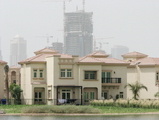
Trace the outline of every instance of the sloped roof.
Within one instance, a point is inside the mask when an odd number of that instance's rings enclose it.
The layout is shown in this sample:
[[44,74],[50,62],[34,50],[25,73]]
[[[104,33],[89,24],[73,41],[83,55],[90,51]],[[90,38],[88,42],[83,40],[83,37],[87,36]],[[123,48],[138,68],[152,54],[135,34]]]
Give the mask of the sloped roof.
[[143,58],[148,56],[148,55],[138,52],[132,52],[122,55],[122,57],[126,58],[130,57],[135,58]]
[[110,56],[102,52],[98,51],[95,52],[93,52],[93,53],[88,55],[88,56],[97,57],[106,57]]
[[108,64],[129,64],[129,63],[122,60],[119,60],[114,58],[110,58],[106,57],[109,55],[98,53],[93,53],[89,55],[84,57],[80,58],[78,63],[98,63],[103,64],[101,63]]
[[42,49],[33,53],[35,53],[35,56],[31,57],[19,62],[19,64],[30,62],[46,62],[46,59],[44,59],[50,56],[59,55],[60,55],[60,58],[72,58],[72,56],[71,55],[61,54],[56,51],[52,49],[47,48],[43,48],[45,49]]
[[136,61],[131,62],[130,66],[131,65],[137,65],[135,64],[142,65],[159,65],[159,58],[147,57],[145,58],[143,58]]
[[16,69],[20,69],[22,67],[18,66],[10,66],[10,68]]
[[45,48],[34,52],[36,55],[44,53],[42,54],[57,54],[59,52],[57,51],[49,48]]
[[0,64],[6,64],[8,63],[2,60],[0,60]]

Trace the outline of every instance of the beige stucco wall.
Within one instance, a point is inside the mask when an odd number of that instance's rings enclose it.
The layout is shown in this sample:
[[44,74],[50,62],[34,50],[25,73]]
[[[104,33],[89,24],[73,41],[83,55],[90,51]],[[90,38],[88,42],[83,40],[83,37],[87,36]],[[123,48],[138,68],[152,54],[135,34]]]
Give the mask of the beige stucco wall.
[[0,64],[0,99],[6,98],[5,97],[4,90],[5,86],[5,82],[4,81],[5,77],[4,68],[4,64]]
[[[21,70],[21,87],[23,91],[22,94],[22,98],[26,100],[26,104],[32,104],[34,97],[34,88],[37,87],[44,87],[46,90],[46,84],[39,84],[39,82],[46,82],[46,65],[43,63],[39,63],[35,64],[26,64],[22,65]],[[34,80],[33,77],[33,69],[43,69],[44,71],[44,80],[38,80],[40,79]]]
[[[101,97],[101,65],[79,65],[79,85],[84,87],[82,88],[84,89],[85,88],[89,88],[94,87],[92,88],[97,88],[97,90],[98,94],[97,92],[98,97],[96,98],[100,99]],[[95,80],[85,80],[84,77],[84,72],[87,71],[97,71],[97,79]]]
[[[144,67],[140,67],[136,66],[138,67],[128,68],[128,74],[127,72],[128,79],[128,83],[136,83],[134,82],[138,81],[142,84],[148,88],[148,91],[147,91],[144,89],[141,90],[139,94],[140,95],[140,99],[155,99],[154,95],[157,91],[158,93],[158,87],[154,84],[156,84],[156,72],[159,71],[159,67],[154,67],[150,66]],[[133,97],[132,92],[128,89],[130,88],[127,88],[128,94],[127,94],[130,99]]]

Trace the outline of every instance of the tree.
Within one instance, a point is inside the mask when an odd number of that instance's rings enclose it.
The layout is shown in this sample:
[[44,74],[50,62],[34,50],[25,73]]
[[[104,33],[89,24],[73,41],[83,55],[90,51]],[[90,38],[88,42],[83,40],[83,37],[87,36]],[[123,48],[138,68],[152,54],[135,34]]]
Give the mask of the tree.
[[9,104],[9,88],[8,85],[9,87],[8,82],[8,78],[9,66],[7,65],[4,66],[5,76],[5,81],[6,95],[6,104]]
[[125,86],[126,87],[124,88],[129,87],[133,94],[133,99],[138,100],[140,90],[142,89],[146,89],[144,90],[148,91],[147,87],[142,84],[138,82],[133,83],[135,84],[128,84]]
[[16,83],[12,83],[10,86],[9,90],[11,94],[11,96],[16,100],[14,101],[18,104],[20,104],[20,99],[22,90],[21,90],[20,86],[15,84]]
[[154,96],[158,98],[159,100],[159,92],[157,92]]

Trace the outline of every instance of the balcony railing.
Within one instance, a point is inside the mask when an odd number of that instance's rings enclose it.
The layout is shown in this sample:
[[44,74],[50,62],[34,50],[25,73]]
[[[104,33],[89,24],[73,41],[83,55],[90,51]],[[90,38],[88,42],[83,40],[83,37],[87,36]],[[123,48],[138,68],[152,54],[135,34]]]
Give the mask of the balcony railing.
[[121,78],[102,78],[102,84],[105,85],[113,85],[117,86],[121,84]]

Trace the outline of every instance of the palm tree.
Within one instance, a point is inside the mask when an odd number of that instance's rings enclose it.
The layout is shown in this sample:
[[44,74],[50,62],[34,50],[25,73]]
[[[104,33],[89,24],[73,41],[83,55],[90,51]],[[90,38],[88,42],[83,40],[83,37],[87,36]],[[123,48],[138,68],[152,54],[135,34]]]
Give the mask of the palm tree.
[[146,89],[144,90],[148,91],[147,87],[142,84],[138,82],[133,83],[135,84],[128,84],[125,86],[126,87],[124,88],[129,87],[133,94],[133,99],[138,100],[140,90],[142,89]]
[[6,95],[6,104],[9,104],[8,99],[9,101],[9,89],[8,85],[9,87],[8,82],[8,78],[9,66],[7,65],[4,66],[5,76],[5,81]]
[[157,92],[154,96],[158,98],[159,100],[159,92]]
[[19,85],[17,85],[14,83],[12,83],[9,88],[9,90],[11,94],[11,95],[15,100],[16,104],[20,104],[21,99],[20,101],[20,99],[22,90]]

